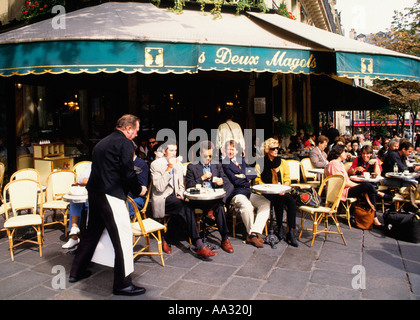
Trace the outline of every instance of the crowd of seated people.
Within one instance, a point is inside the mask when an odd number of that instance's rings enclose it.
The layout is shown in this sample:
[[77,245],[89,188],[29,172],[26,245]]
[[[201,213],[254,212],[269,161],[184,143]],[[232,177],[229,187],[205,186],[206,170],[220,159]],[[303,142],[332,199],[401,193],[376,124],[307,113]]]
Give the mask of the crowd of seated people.
[[[295,198],[289,193],[271,196],[252,192],[252,185],[272,183],[290,184],[289,166],[279,153],[282,147],[282,140],[275,137],[267,139],[259,145],[254,142],[255,148],[260,155],[252,166],[248,163],[240,145],[234,140],[227,140],[222,153],[216,152],[215,147],[209,140],[201,143],[196,163],[190,163],[185,167],[177,153],[177,141],[158,142],[154,136],[150,136],[136,149],[135,164],[137,173],[143,187],[143,191],[140,197],[134,197],[140,210],[144,204],[144,200],[150,180],[152,218],[161,219],[169,217],[166,231],[163,237],[163,251],[170,254],[173,246],[179,239],[181,230],[185,230],[199,257],[206,258],[218,254],[203,244],[197,223],[196,209],[200,209],[208,219],[213,220],[218,229],[221,239],[220,246],[225,252],[234,253],[228,236],[229,230],[226,220],[226,212],[234,208],[240,216],[245,228],[244,243],[260,248],[265,246],[263,232],[270,215],[270,204],[273,204],[276,219],[278,223],[276,232],[279,239],[284,240],[291,246],[298,247],[295,237],[297,208]],[[407,159],[415,147],[406,139],[376,137],[372,143],[365,141],[363,136],[335,136],[333,142],[325,135],[312,135],[292,139],[293,149],[300,150],[304,148],[309,149],[309,157],[314,168],[324,168],[325,176],[340,174],[345,177],[345,186],[341,200],[345,201],[349,197],[362,199],[365,194],[376,208],[377,198],[388,200],[393,199],[390,195],[378,190],[377,185],[369,182],[354,182],[349,177],[367,172],[374,176],[384,176],[388,172],[394,172],[396,163],[399,172],[415,172],[420,170],[420,166],[408,167]],[[207,202],[189,201],[184,198],[184,191],[199,185],[210,188],[223,188],[227,195],[222,199]],[[71,208],[70,233],[69,241],[62,247],[68,249],[78,245],[80,208]],[[401,181],[387,178],[382,183],[389,186],[402,186]],[[282,223],[285,208],[288,229],[284,232]],[[225,158],[212,162],[217,154],[223,154]],[[375,214],[374,225],[382,225]],[[88,172],[81,179],[90,177]],[[344,163],[349,163],[345,168]]]

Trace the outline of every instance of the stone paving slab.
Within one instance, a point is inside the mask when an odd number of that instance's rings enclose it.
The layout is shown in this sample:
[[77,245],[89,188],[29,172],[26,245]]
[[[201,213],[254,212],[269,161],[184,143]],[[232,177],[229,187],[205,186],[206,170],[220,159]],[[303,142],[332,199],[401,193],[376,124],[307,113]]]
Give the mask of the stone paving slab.
[[[92,277],[73,284],[68,282],[68,275],[74,256],[61,248],[65,240],[61,229],[46,229],[45,242],[41,258],[35,246],[24,246],[15,252],[15,262],[11,262],[7,239],[4,233],[0,233],[0,300],[167,300],[171,301],[190,300],[225,300],[229,301],[266,300],[414,300],[420,299],[420,244],[408,243],[385,237],[380,230],[364,231],[341,224],[348,246],[344,245],[340,236],[330,235],[326,240],[323,235],[317,236],[314,245],[310,246],[310,235],[304,232],[297,248],[292,247],[281,241],[274,250],[267,245],[259,249],[243,243],[239,228],[237,238],[231,240],[235,252],[231,255],[218,248],[218,255],[207,260],[198,259],[190,249],[190,244],[185,240],[173,247],[173,253],[164,255],[165,267],[161,266],[159,258],[141,257],[134,262],[135,270],[132,276],[134,284],[146,287],[147,291],[145,295],[130,298],[112,295],[113,268],[91,264]],[[64,288],[54,288],[53,284],[58,274],[53,272],[55,266],[61,266],[65,271]],[[352,271],[356,265],[364,268],[364,287],[354,280],[359,274]],[[215,231],[208,240],[217,245],[221,245],[219,235]]]

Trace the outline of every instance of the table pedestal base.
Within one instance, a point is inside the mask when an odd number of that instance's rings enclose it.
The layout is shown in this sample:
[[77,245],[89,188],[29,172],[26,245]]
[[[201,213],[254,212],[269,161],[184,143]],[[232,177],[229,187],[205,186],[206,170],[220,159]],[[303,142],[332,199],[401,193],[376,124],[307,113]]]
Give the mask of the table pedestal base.
[[272,249],[276,249],[276,247],[275,245],[280,242],[279,238],[274,234],[274,206],[272,201],[270,201],[270,220],[269,233],[265,239],[265,243],[269,244],[270,245]]
[[272,249],[276,249],[276,247],[275,245],[280,242],[279,238],[274,234],[269,234],[265,239],[265,243],[266,243],[270,245]]

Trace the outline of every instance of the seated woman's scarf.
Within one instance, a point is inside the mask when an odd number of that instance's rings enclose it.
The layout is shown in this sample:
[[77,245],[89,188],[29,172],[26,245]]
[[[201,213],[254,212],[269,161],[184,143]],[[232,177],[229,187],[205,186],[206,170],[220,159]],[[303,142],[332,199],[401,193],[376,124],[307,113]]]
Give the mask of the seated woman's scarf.
[[269,184],[276,184],[281,183],[281,177],[280,172],[276,172],[275,169],[279,167],[281,163],[281,158],[279,157],[274,158],[272,162],[267,155],[264,158],[264,169],[262,173],[261,174],[261,178],[264,183]]

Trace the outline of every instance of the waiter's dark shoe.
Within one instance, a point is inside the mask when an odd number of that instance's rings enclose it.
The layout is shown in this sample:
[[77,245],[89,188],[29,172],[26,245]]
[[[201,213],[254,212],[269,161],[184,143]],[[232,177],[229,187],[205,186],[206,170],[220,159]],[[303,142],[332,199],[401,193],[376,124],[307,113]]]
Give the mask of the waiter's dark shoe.
[[113,294],[115,295],[119,295],[132,296],[144,294],[146,292],[146,288],[136,286],[132,284],[127,287],[122,289],[113,289]]
[[87,270],[79,276],[71,276],[70,274],[69,278],[69,282],[72,283],[77,282],[86,278],[90,277],[92,273],[91,271]]

